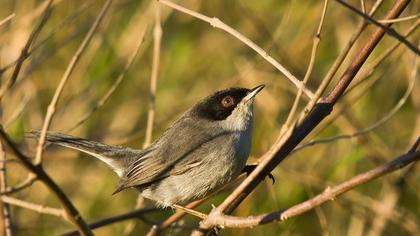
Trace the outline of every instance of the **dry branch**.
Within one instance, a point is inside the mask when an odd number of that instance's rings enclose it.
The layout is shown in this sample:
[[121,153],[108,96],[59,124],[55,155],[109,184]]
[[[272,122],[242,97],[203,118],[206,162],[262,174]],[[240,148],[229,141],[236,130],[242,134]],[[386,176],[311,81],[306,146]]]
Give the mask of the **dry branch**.
[[[27,57],[27,55],[31,46],[37,38],[39,34],[45,25],[45,24],[49,18],[51,13],[51,5],[53,1],[54,0],[48,0],[48,2],[44,10],[39,23],[33,30],[30,35],[22,50],[18,59],[14,70],[11,77],[1,86],[0,91],[0,100],[11,86],[14,84],[18,76],[23,63]],[[1,71],[0,69],[0,75],[4,72],[3,67]]]
[[157,0],[160,2],[174,9],[184,13],[192,16],[208,23],[212,26],[220,29],[228,33],[236,38],[251,48],[264,58],[267,61],[287,77],[297,88],[302,89],[305,94],[310,98],[313,98],[314,94],[310,90],[306,88],[302,81],[298,79],[290,72],[277,61],[273,58],[265,51],[260,47],[248,38],[243,35],[236,30],[222,22],[222,21],[215,17],[209,17],[181,6],[170,1],[164,0]]
[[73,71],[82,54],[85,50],[89,44],[89,43],[110,6],[113,0],[107,0],[103,6],[81,44],[73,56],[57,87],[53,97],[49,105],[48,104],[47,112],[45,116],[37,146],[35,161],[35,164],[40,164],[42,161],[43,145],[44,147],[46,137],[46,133],[51,123],[53,117],[55,113],[57,103],[63,90],[65,85]]
[[[265,173],[270,173],[281,161],[285,159],[288,155],[324,118],[330,114],[334,105],[341,97],[370,54],[385,34],[384,28],[377,28],[368,41],[356,55],[351,64],[341,77],[330,93],[325,96],[314,108],[304,120],[293,129],[288,132],[272,146],[270,150],[262,157],[259,165],[241,185],[235,189],[233,193],[227,197],[223,203],[216,208],[210,213],[208,218],[200,223],[202,230],[193,232],[193,236],[202,235],[215,225],[207,220],[215,216],[231,213],[242,201],[245,197],[249,195],[262,180],[259,176],[265,176]],[[398,1],[388,12],[385,19],[395,19],[405,8],[410,1]]]
[[[221,214],[222,215],[213,215],[207,219],[213,225],[220,225],[230,227],[251,227],[276,221],[283,220],[299,215],[312,209],[328,201],[333,200],[338,196],[358,186],[368,182],[404,167],[420,159],[420,151],[413,151],[398,157],[391,161],[364,173],[357,175],[342,183],[333,187],[329,187],[322,193],[306,201],[296,205],[286,210],[282,210],[256,216],[240,217],[229,216]],[[420,143],[420,136],[415,145],[417,147]]]
[[4,130],[2,126],[0,126],[0,134],[1,138],[4,142],[10,148],[12,152],[23,164],[28,170],[36,176],[38,180],[45,184],[50,191],[56,196],[62,205],[66,213],[65,216],[79,231],[83,235],[93,235],[86,223],[65,193],[61,189],[53,180],[44,170],[41,165],[34,165],[27,156],[24,155],[17,147]]

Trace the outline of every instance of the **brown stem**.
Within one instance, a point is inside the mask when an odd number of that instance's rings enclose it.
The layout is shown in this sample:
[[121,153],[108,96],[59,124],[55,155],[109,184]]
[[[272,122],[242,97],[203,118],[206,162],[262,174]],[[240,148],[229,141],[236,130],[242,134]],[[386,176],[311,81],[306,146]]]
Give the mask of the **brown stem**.
[[221,225],[229,227],[236,227],[240,228],[247,227],[251,227],[272,222],[281,220],[282,221],[301,214],[310,210],[328,201],[333,200],[338,196],[358,186],[368,182],[404,167],[420,159],[420,151],[411,152],[398,157],[390,162],[386,163],[371,170],[355,176],[348,180],[340,184],[333,187],[327,187],[325,191],[318,195],[306,201],[285,210],[281,210],[270,213],[254,216],[242,217],[238,217],[223,215],[216,215],[212,218],[208,218],[213,225]]

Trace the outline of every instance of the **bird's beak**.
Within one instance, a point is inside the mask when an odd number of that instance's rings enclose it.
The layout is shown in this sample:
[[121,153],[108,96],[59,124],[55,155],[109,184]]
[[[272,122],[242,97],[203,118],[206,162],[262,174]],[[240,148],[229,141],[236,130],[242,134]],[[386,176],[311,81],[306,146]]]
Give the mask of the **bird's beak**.
[[246,102],[248,102],[248,101],[253,99],[265,86],[263,83],[262,85],[260,85],[252,89],[251,90],[244,98],[243,100]]

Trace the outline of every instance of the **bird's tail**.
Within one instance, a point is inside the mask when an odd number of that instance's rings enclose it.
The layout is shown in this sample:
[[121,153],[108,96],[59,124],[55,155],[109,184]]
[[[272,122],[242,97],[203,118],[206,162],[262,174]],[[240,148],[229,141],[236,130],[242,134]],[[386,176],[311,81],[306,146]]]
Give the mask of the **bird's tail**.
[[[132,162],[137,156],[141,156],[141,150],[137,150],[119,146],[114,146],[101,143],[81,138],[60,133],[52,132],[47,132],[46,137],[47,142],[59,145],[78,150],[82,152],[86,153],[99,159],[105,163],[109,166],[121,177],[124,173],[124,172]],[[39,138],[41,132],[37,131],[32,131],[27,133],[27,137],[32,138]]]

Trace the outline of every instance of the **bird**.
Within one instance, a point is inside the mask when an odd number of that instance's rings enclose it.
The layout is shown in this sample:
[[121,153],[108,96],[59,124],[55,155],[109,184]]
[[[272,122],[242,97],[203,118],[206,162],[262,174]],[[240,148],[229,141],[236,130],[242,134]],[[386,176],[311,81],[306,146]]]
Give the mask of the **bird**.
[[[243,172],[250,173],[256,166],[246,164],[251,148],[253,124],[253,105],[255,96],[266,86],[262,84],[251,89],[238,87],[233,87],[217,91],[202,99],[181,115],[164,133],[145,149],[135,149],[127,147],[110,145],[82,138],[60,133],[48,131],[46,135],[46,142],[78,150],[99,159],[111,168],[119,177],[119,183],[113,194],[129,188],[137,188],[142,196],[155,202],[157,206],[162,208],[185,204],[208,196],[239,176]],[[32,138],[39,138],[40,131],[31,131],[27,135]]]

